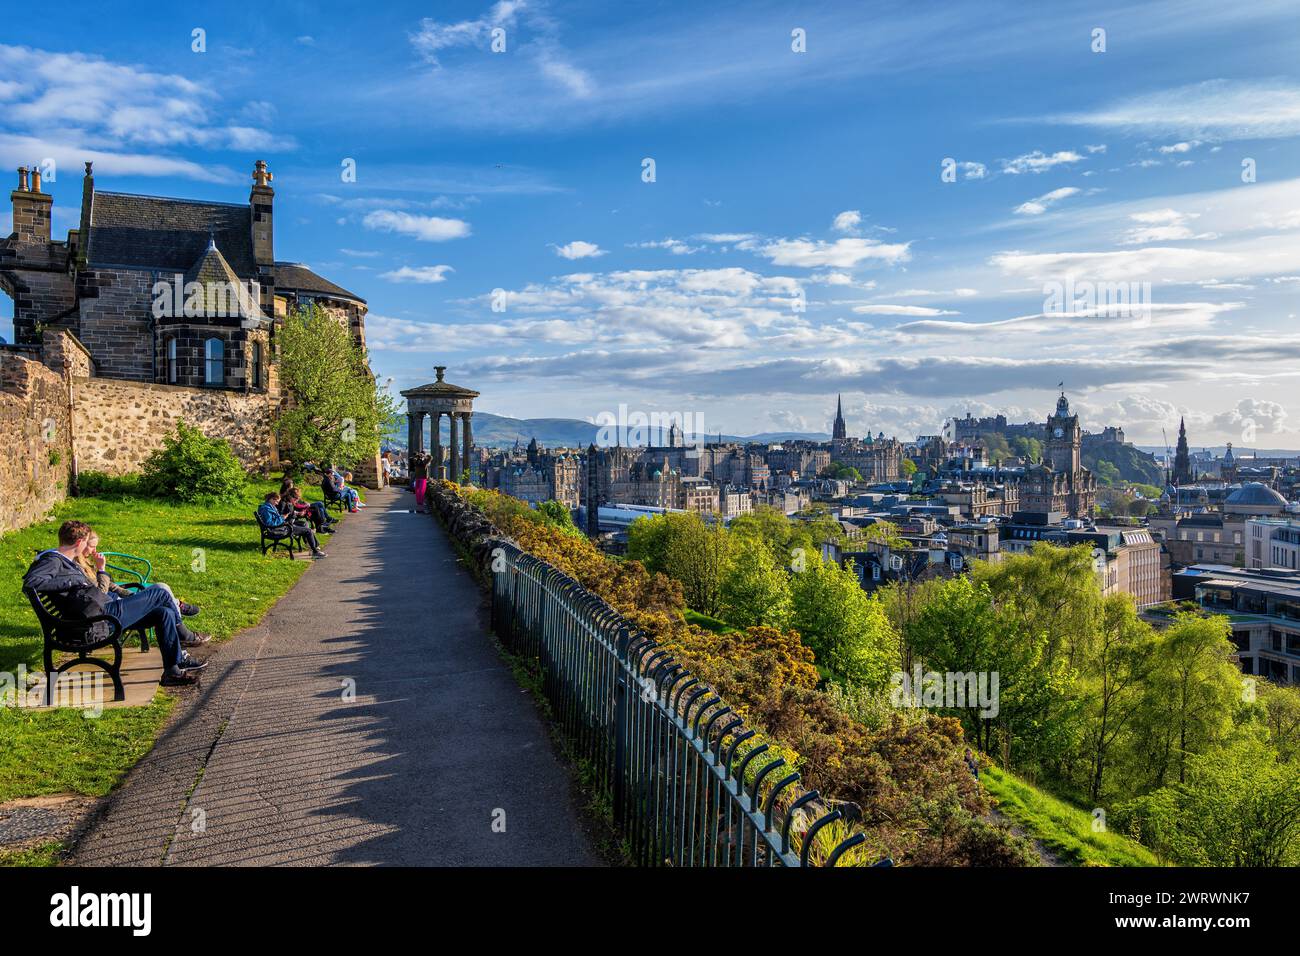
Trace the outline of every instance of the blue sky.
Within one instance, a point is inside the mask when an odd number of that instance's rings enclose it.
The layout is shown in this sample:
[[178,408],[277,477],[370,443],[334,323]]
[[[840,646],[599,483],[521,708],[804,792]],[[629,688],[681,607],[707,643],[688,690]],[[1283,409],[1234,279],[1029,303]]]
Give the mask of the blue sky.
[[[205,5],[199,13],[128,4],[60,5],[59,15],[8,17],[0,38],[0,164],[57,159],[55,233],[75,226],[82,159],[95,159],[97,188],[244,202],[254,159],[265,158],[276,176],[276,257],[304,262],[368,300],[373,366],[400,389],[432,379],[433,364],[482,392],[481,409],[514,416],[592,418],[619,407],[689,413],[728,433],[826,428],[842,391],[851,432],[933,433],[950,413],[1002,411],[1019,420],[1045,417],[1063,380],[1087,426],[1121,423],[1136,440],[1154,443],[1185,414],[1194,443],[1300,447],[1296,357],[1300,357],[1300,19],[1287,3],[1034,4],[517,3]],[[1049,287],[1118,282],[1150,308],[1048,305]],[[342,181],[343,160],[356,160],[356,182]],[[504,30],[505,52],[491,51],[493,29]],[[793,30],[804,30],[806,53],[793,51]],[[195,28],[204,30],[205,52],[193,52]],[[654,159],[654,182],[643,182],[644,159]]]

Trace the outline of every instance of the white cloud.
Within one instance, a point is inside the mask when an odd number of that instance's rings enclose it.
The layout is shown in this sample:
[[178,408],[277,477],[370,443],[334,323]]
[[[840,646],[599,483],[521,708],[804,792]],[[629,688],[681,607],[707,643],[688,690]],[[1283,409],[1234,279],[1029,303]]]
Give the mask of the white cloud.
[[411,236],[421,241],[445,241],[469,236],[471,231],[468,223],[458,219],[416,215],[404,212],[389,210],[377,210],[365,216],[362,224],[369,229],[390,232]]
[[1052,117],[1057,122],[1123,130],[1146,135],[1171,135],[1204,140],[1226,140],[1283,138],[1300,135],[1300,86],[1284,80],[1246,81],[1216,79],[1193,84],[1131,96],[1096,110]]
[[416,267],[404,266],[398,269],[380,274],[379,278],[394,282],[412,282],[424,284],[439,283],[445,281],[446,273],[454,270],[450,265],[435,265]]
[[232,174],[224,168],[208,166],[170,153],[181,149],[264,151],[293,149],[293,139],[256,125],[256,118],[269,116],[262,101],[226,109],[214,87],[178,74],[160,72],[87,54],[51,52],[27,47],[0,44],[0,99],[6,103],[1,121],[6,128],[0,139],[0,162],[24,162],[52,158],[66,169],[80,171],[82,161],[94,161],[99,172],[117,175],[175,176],[213,182],[228,180]]
[[1063,199],[1078,194],[1080,190],[1074,187],[1064,187],[1051,191],[1033,200],[1028,201],[1015,208],[1014,213],[1021,215],[1041,215],[1051,206]]
[[1187,224],[1200,215],[1195,213],[1183,213],[1171,208],[1164,208],[1132,214],[1129,218],[1140,225],[1129,230],[1120,241],[1123,245],[1136,245],[1161,242],[1196,239],[1201,240],[1211,240],[1218,237],[1213,233],[1195,234]]
[[628,244],[630,248],[660,249],[668,251],[675,255],[690,255],[701,251],[701,247],[690,245],[684,241],[669,237],[662,240],[648,241]]
[[910,260],[909,243],[886,244],[873,239],[855,238],[841,238],[832,242],[804,239],[780,239],[768,241],[750,240],[740,244],[740,248],[747,249],[779,266],[796,266],[810,268],[824,267],[844,269],[851,268],[868,261],[881,261],[892,265]]
[[847,210],[836,215],[833,224],[833,230],[840,232],[853,232],[861,223],[862,217],[860,211],[856,210]]
[[1201,145],[1199,141],[1195,140],[1178,142],[1173,144],[1160,146],[1158,151],[1164,154],[1179,154],[1189,152],[1197,146]]
[[965,179],[969,179],[980,180],[985,178],[987,173],[987,167],[982,163],[970,161],[960,162],[959,165],[963,172]]
[[1002,171],[1009,174],[1034,173],[1043,173],[1059,165],[1076,163],[1084,158],[1074,150],[1059,151],[1049,155],[1038,150],[1011,159],[1002,161]]
[[602,249],[596,244],[580,240],[576,240],[561,246],[553,246],[558,256],[570,260],[586,258],[595,258],[606,254],[606,250]]
[[853,313],[868,315],[891,315],[921,317],[959,315],[959,312],[928,307],[890,304],[856,306],[852,309]]

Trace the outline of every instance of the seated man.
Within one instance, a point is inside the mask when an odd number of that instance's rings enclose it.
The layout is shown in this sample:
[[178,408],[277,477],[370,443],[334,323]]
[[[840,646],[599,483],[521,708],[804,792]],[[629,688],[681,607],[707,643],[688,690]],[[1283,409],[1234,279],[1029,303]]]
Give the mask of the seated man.
[[[78,561],[88,550],[94,530],[88,524],[78,521],[65,521],[58,531],[59,548],[40,552],[24,576],[24,586],[49,596],[58,613],[75,618],[83,618],[107,615],[115,619],[123,630],[138,625],[154,627],[164,665],[163,685],[193,684],[196,672],[207,665],[196,661],[181,649],[179,632],[180,616],[170,592],[160,588],[147,588],[137,593],[125,596],[105,592],[89,580]],[[95,564],[102,570],[105,558],[96,554]]]
[[[307,542],[314,558],[323,558],[327,556],[319,547],[316,535],[308,525],[297,520],[296,515],[292,522],[286,520],[281,514],[278,508],[280,497],[277,492],[270,492],[265,497],[263,504],[258,507],[257,512],[259,519],[271,536],[280,537],[291,535]],[[284,529],[277,533],[275,529]]]

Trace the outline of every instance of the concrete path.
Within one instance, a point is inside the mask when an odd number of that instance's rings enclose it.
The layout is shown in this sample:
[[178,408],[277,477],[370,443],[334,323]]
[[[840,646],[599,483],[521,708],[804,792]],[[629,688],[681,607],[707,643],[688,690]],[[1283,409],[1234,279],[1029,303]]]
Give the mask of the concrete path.
[[531,698],[517,685],[489,640],[479,592],[433,517],[412,513],[413,495],[391,489],[369,494],[370,507],[348,519],[324,545],[330,557],[315,564],[259,624],[216,650],[199,691],[187,692],[157,746],[133,771],[77,846],[73,862],[86,865],[599,865],[574,805],[569,774],[558,761]]

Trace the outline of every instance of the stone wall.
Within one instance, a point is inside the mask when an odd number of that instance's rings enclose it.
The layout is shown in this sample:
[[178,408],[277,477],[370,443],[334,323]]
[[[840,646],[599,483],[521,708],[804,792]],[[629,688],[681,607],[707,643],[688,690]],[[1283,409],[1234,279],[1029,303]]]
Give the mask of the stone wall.
[[23,527],[39,519],[66,496],[71,458],[67,380],[33,358],[26,358],[9,350],[0,353],[0,534]]
[[152,293],[155,274],[145,270],[99,268],[78,272],[76,288],[80,309],[78,337],[95,359],[99,374],[121,379],[149,382],[155,380]]
[[161,385],[99,378],[73,378],[74,412],[73,426],[79,471],[95,470],[115,475],[139,471],[148,455],[161,446],[163,437],[173,433],[178,420],[202,430],[207,436],[227,439],[236,455],[247,468],[263,471],[278,466],[278,456],[272,425],[273,399],[264,394],[243,394],[222,390]]

